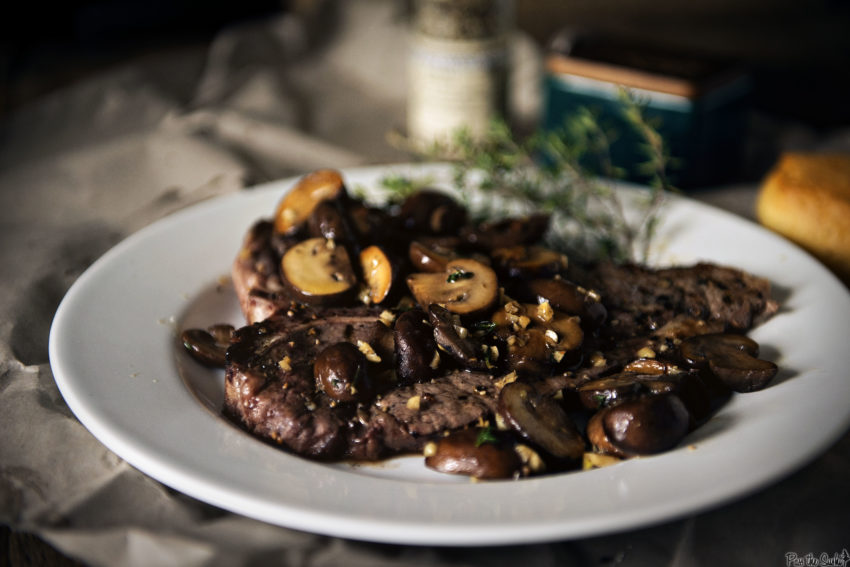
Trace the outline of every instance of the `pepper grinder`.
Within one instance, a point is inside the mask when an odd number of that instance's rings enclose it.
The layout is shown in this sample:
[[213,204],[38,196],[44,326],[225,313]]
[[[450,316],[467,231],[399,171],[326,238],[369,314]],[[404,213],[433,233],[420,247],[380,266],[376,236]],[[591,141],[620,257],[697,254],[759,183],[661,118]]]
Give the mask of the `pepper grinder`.
[[462,128],[475,138],[483,135],[495,118],[507,119],[507,91],[509,55],[509,36],[513,27],[514,15],[512,0],[413,0],[408,76],[407,130],[409,139],[421,148],[434,143],[450,143],[454,134]]

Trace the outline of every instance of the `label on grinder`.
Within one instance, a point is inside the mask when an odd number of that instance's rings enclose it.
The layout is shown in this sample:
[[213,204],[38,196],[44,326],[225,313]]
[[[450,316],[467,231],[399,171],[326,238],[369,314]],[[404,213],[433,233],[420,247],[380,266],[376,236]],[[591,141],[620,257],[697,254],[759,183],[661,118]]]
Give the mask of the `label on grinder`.
[[412,39],[409,70],[407,126],[409,138],[417,142],[448,141],[456,130],[464,126],[474,137],[483,134],[495,117],[504,115],[506,107],[508,53],[506,39],[478,40],[455,40],[437,39],[417,34]]

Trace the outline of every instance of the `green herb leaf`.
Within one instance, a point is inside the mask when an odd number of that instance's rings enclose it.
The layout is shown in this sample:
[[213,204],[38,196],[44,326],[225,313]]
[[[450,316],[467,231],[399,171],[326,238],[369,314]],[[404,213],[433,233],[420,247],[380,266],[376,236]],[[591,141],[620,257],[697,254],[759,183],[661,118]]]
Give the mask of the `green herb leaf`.
[[[620,117],[635,139],[635,149],[647,155],[641,170],[650,177],[645,199],[624,203],[621,194],[613,190],[612,181],[624,177],[627,172],[612,159],[611,144],[618,139],[627,139],[600,122],[597,112],[584,107],[573,113],[560,129],[538,131],[520,141],[504,121],[494,121],[484,136],[475,138],[465,129],[458,130],[449,144],[434,144],[426,158],[451,161],[454,165],[452,181],[462,203],[469,207],[475,202],[472,214],[476,219],[493,218],[515,212],[517,208],[552,213],[560,230],[548,236],[549,245],[581,260],[646,261],[666,192],[673,190],[666,171],[677,162],[669,155],[656,125],[645,117],[646,101],[641,100],[629,89],[620,90]],[[396,177],[385,183],[399,194],[406,194],[422,184]],[[472,199],[476,193],[487,193],[486,199]]]
[[474,277],[474,273],[461,270],[456,270],[448,275],[447,280],[448,283],[454,283],[458,281],[466,279],[470,279]]
[[499,439],[491,427],[488,426],[481,429],[476,437],[475,446],[479,447],[486,443],[494,444],[498,443]]
[[480,332],[486,334],[492,332],[497,326],[495,322],[487,320],[482,320],[476,322],[472,324],[473,331]]

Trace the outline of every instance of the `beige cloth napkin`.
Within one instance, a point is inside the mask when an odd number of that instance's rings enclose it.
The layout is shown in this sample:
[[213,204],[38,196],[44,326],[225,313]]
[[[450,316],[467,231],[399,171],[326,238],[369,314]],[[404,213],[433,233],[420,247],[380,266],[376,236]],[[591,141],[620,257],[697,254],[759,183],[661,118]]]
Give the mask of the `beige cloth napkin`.
[[[315,28],[291,14],[226,30],[205,50],[189,49],[143,58],[53,94],[14,114],[0,126],[0,425],[0,521],[17,529],[35,532],[67,554],[93,565],[216,565],[369,566],[435,565],[495,567],[522,564],[558,567],[593,564],[663,565],[735,564],[735,559],[771,558],[770,564],[781,564],[785,551],[832,553],[849,544],[846,509],[832,507],[823,488],[828,479],[845,479],[850,471],[847,442],[792,479],[731,507],[653,528],[578,541],[500,548],[426,548],[356,542],[286,529],[225,512],[177,493],[136,471],[105,448],[70,414],[53,381],[47,354],[48,331],[56,306],[73,281],[99,256],[127,235],[177,209],[266,180],[327,166],[338,167],[409,159],[385,142],[387,133],[404,122],[405,30],[393,1],[341,2],[335,25]],[[534,112],[536,60],[532,48],[517,72],[526,74],[516,85],[520,111]],[[846,506],[848,491],[843,480],[834,487]],[[331,34],[318,42],[309,29]]]

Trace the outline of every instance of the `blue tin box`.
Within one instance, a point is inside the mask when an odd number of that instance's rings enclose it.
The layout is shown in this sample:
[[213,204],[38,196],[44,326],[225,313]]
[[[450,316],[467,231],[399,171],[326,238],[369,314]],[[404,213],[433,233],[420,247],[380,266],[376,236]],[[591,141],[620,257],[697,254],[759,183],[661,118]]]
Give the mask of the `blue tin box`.
[[611,146],[612,162],[627,171],[627,180],[645,182],[648,178],[640,172],[640,164],[646,161],[640,138],[622,117],[621,89],[627,87],[644,106],[644,116],[663,137],[669,154],[674,160],[668,172],[672,183],[682,189],[729,182],[741,171],[746,135],[746,114],[751,83],[746,73],[729,62],[697,57],[597,38],[572,38],[561,36],[553,41],[545,62],[543,129],[560,129],[571,114],[583,106],[595,113],[600,124],[609,126],[618,134]]

